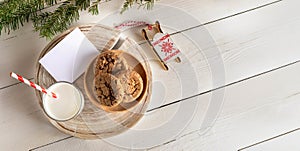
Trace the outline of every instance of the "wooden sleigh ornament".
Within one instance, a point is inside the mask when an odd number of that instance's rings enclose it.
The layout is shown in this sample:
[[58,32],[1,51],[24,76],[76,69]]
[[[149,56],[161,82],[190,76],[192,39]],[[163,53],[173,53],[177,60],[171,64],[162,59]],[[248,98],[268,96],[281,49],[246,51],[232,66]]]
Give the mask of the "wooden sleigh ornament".
[[154,52],[158,59],[159,59],[160,63],[165,70],[167,70],[170,68],[167,66],[167,62],[171,61],[169,60],[174,60],[178,63],[182,62],[179,56],[180,54],[180,50],[176,47],[174,43],[171,39],[169,34],[167,34],[163,33],[163,32],[158,21],[156,21],[155,24],[151,24],[146,27],[142,29],[142,34],[145,39],[149,44],[152,48]]

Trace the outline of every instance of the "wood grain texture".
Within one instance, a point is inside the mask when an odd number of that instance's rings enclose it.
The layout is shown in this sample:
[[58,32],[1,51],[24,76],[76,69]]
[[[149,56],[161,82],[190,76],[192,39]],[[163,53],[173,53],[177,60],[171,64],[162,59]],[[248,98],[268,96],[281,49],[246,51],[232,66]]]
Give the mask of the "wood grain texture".
[[[127,53],[122,56],[128,60],[134,58],[134,62],[127,62],[129,66],[133,64],[135,66],[135,70],[142,76],[145,82],[143,93],[136,103],[129,103],[132,105],[125,104],[118,106],[119,109],[126,108],[123,110],[115,110],[115,112],[107,112],[94,105],[91,101],[92,97],[88,93],[91,87],[93,87],[93,84],[86,84],[94,81],[94,67],[92,64],[92,69],[88,72],[82,75],[73,83],[83,94],[85,101],[83,110],[78,116],[70,120],[61,122],[48,118],[49,121],[56,127],[63,132],[70,135],[84,139],[98,139],[116,135],[125,131],[138,122],[142,117],[148,106],[150,99],[152,77],[149,64],[140,58],[145,58],[144,54],[140,51],[144,51],[132,40],[127,38],[120,47],[120,49],[125,48],[132,48],[123,50],[127,50]],[[87,36],[100,52],[102,51],[109,50],[117,39],[119,33],[121,32],[105,26],[97,25],[95,26],[79,26],[79,29]],[[43,87],[49,87],[56,82],[53,77],[49,74],[43,66],[36,62],[37,70],[36,68],[35,83]],[[56,38],[48,44],[46,48],[41,53],[39,60],[45,55],[58,43],[71,32],[75,28],[72,28]],[[41,108],[43,103],[42,99],[43,93],[36,90],[36,94],[38,98]],[[129,54],[133,54],[137,57],[133,57]],[[102,32],[101,36],[97,35]],[[144,62],[142,65],[139,61]],[[127,105],[127,108],[124,106]]]
[[[38,33],[33,32],[33,28],[31,27],[31,23],[26,23],[24,27],[20,30],[15,31],[10,33],[10,35],[3,34],[0,38],[0,49],[4,55],[0,55],[1,63],[1,70],[0,75],[1,79],[0,84],[0,88],[16,83],[16,82],[8,77],[7,73],[11,72],[12,70],[23,75],[25,77],[29,78],[33,78],[34,68],[34,63],[37,58],[39,53],[46,45],[49,42],[42,38],[39,38]],[[245,0],[237,3],[232,0],[230,2],[226,3],[220,1],[202,0],[194,0],[186,2],[181,0],[173,1],[169,0],[157,2],[160,4],[167,4],[182,9],[187,12],[194,16],[202,22],[207,22],[217,18],[223,17],[227,15],[231,15],[247,9],[262,5],[274,0]],[[100,4],[100,15],[96,16],[93,16],[86,12],[81,12],[81,16],[79,21],[72,26],[74,26],[93,23],[97,23],[105,17],[113,12],[120,10],[123,0],[119,0],[117,1],[111,1],[104,3]],[[191,24],[188,26],[195,26],[198,24]],[[202,13],[205,9],[206,13]],[[50,10],[53,8],[47,8]],[[186,3],[183,5],[182,3]]]
[[293,132],[286,134],[285,132],[283,135],[267,141],[248,148],[242,149],[240,150],[243,151],[257,151],[274,150],[281,150],[288,149],[292,151],[295,151],[300,150],[300,147],[298,141],[300,137],[299,129],[294,130],[296,131],[291,131]]
[[[297,49],[297,41],[299,24],[297,16],[293,15],[297,13],[297,1],[285,1],[273,5],[220,21],[205,26],[212,35],[221,51],[224,59],[226,71],[226,82],[228,83],[243,79],[248,77],[294,61],[299,57]],[[262,108],[272,102],[270,98],[276,91],[270,91],[268,96],[262,97],[264,89],[258,92],[252,92],[253,99],[248,99],[248,89],[254,91],[258,87],[242,85],[240,87],[232,90],[230,97],[226,99],[228,104],[224,104],[222,113],[221,120],[216,123],[216,128],[212,129],[210,138],[205,141],[207,137],[200,137],[200,142],[207,142],[207,145],[199,146],[194,147],[208,147],[211,143],[215,143],[226,146],[230,149],[248,145],[266,138],[279,132],[274,130],[267,131],[262,131],[261,136],[257,137],[258,131],[253,130],[250,136],[242,139],[238,136],[232,136],[232,142],[240,142],[235,147],[219,138],[229,138],[236,128],[240,134],[241,133],[248,130],[248,123],[244,121],[244,116],[240,117],[236,115],[245,115],[245,119],[256,120],[264,110],[256,113],[256,108]],[[1,122],[0,128],[5,136],[12,134],[7,129],[17,132],[23,131],[22,125],[30,130],[22,133],[19,137],[20,140],[30,137],[34,140],[40,135],[44,138],[37,141],[27,141],[17,146],[10,143],[8,146],[3,144],[4,149],[15,149],[19,150],[32,148],[67,137],[53,128],[45,121],[47,130],[35,131],[37,125],[41,127],[40,120],[27,122],[33,115],[25,118],[24,122],[18,120],[21,115],[31,113],[31,111],[23,110],[25,112],[16,112],[17,116],[5,117],[12,112],[12,108],[20,108],[19,100],[31,101],[36,99],[33,95],[28,95],[31,91],[24,92],[25,87],[18,85],[1,90],[1,103],[5,97],[11,104],[11,109],[0,106],[4,108],[1,115],[5,115]],[[233,14],[249,8],[255,7],[270,1],[249,1],[226,3],[219,1],[206,1],[208,5],[201,5],[197,2],[189,2],[182,6],[183,1],[173,2],[173,6],[182,7],[188,12],[202,20],[222,17],[225,14]],[[198,52],[198,56],[194,57],[193,65],[197,67],[197,71],[204,74],[196,79],[203,84],[198,89],[193,91],[189,94],[195,94],[212,88],[207,64],[201,61],[202,56]],[[69,139],[40,149],[63,149],[67,146],[71,146],[77,149],[91,145],[90,150],[97,148],[101,143]],[[36,52],[27,56],[23,64],[30,68],[21,68],[21,64],[15,64],[1,71],[1,76],[5,77],[5,73],[13,70],[28,77],[32,76],[30,69],[34,62],[26,64],[28,60],[32,60],[37,57],[39,50],[47,43],[44,41]],[[7,42],[1,41],[1,50],[7,49],[4,56],[2,56],[1,67],[5,65],[9,65],[11,61],[18,62],[13,59],[6,59],[15,55],[21,46],[15,46],[15,41],[13,36],[10,40],[8,36]],[[157,91],[152,93],[158,98],[165,97],[166,102],[153,102],[152,107],[156,107],[169,102],[180,99],[180,96],[173,95],[176,91],[166,93],[167,97]],[[198,122],[203,120],[203,110],[197,110],[195,124],[191,124],[184,134],[190,133],[199,128]],[[177,106],[175,105],[167,107],[148,118],[154,119],[163,114],[172,114],[172,107]],[[25,33],[19,37],[20,42],[32,36],[31,28],[29,27],[17,32]],[[156,69],[155,76],[159,76],[166,79],[173,74],[159,72],[159,66],[153,63],[151,68]],[[207,106],[210,97],[208,92],[208,94],[198,97],[194,100],[202,100],[203,106]],[[176,85],[167,82],[165,90],[176,90]],[[278,125],[277,129],[286,130],[292,128],[285,125]],[[83,22],[98,19],[105,18],[101,16],[98,18],[85,17]],[[8,85],[15,81],[4,79],[2,87]],[[146,117],[141,124],[147,127],[151,126]],[[210,51],[209,48],[213,45],[207,44],[203,51]],[[175,141],[175,145],[184,146],[181,141]],[[37,104],[31,104],[28,108],[33,108],[37,109]],[[271,110],[269,115],[279,109],[275,105],[273,110]],[[186,51],[187,56],[193,56],[195,53]],[[23,94],[23,97],[15,96],[13,92]],[[14,138],[10,137],[6,142],[15,142]],[[116,149],[109,145],[105,145],[106,148]],[[265,82],[264,81],[254,82],[257,85]],[[111,8],[106,8],[108,13],[112,12]],[[281,85],[274,85],[275,88],[282,88]],[[35,46],[27,46],[31,49],[35,49]],[[215,17],[213,12],[220,12]],[[238,129],[236,125],[246,128]],[[204,8],[207,6],[220,6],[218,7],[212,7]],[[197,138],[193,144],[199,143]],[[196,6],[197,9],[187,9]],[[207,13],[197,13],[203,10]],[[194,30],[186,31],[192,34]],[[8,121],[12,120],[18,121],[16,123]],[[42,115],[39,111],[40,118],[43,119]],[[173,147],[166,145],[167,149]],[[213,55],[208,58],[213,60]],[[271,87],[272,82],[267,82]],[[275,124],[279,119],[274,119]],[[162,87],[158,83],[156,87]],[[285,91],[285,95],[291,93]],[[264,123],[258,126],[264,127]],[[193,134],[199,137],[199,133]],[[242,94],[243,86],[245,91]],[[195,38],[200,35],[194,35]]]
[[[240,149],[245,146],[249,145],[285,132],[289,130],[297,128],[300,124],[297,113],[300,106],[299,99],[299,94],[300,86],[293,83],[296,82],[300,82],[299,78],[298,78],[300,63],[275,71],[226,88],[226,95],[222,112],[213,127],[204,134],[202,130],[190,128],[192,126],[197,126],[200,120],[195,117],[183,134],[179,136],[174,140],[168,143],[153,148],[150,150],[223,150],[227,151]],[[76,149],[82,149],[93,150],[101,148],[103,146],[110,146],[110,149],[123,150],[109,145],[105,141],[101,140],[93,141],[82,141],[75,138],[71,138],[65,141],[52,144],[36,150],[46,150],[65,149],[71,146],[69,150]],[[255,101],[264,102],[268,102],[267,104],[260,106],[253,107],[238,114],[233,115],[229,117],[226,115],[226,111],[234,108],[239,108],[243,104],[250,104]],[[145,122],[141,122],[136,126],[141,127],[148,127],[151,123],[145,121],[147,121],[151,120],[151,116],[145,116],[143,119]],[[199,96],[199,100],[205,100],[209,99],[209,94]],[[164,110],[156,111],[156,115],[163,115]],[[196,116],[201,114],[202,110],[197,110]],[[287,81],[281,77],[285,77],[292,80]],[[187,134],[186,132],[191,130],[195,130]]]
[[[275,136],[300,127],[297,113],[300,105],[299,101],[299,93],[300,87],[296,84],[299,80],[298,75],[300,63],[284,68],[238,84],[226,88],[226,91],[223,109],[214,125],[208,133],[202,134],[200,130],[185,136],[183,136],[172,142],[167,145],[161,145],[153,150],[233,150],[237,150]],[[228,111],[236,111],[242,109],[244,105],[248,106],[249,108],[233,115],[228,115]],[[257,106],[251,104],[257,102],[263,102],[266,104]],[[273,150],[276,150],[275,142]],[[252,150],[251,146],[248,150]],[[257,148],[260,149],[259,145]]]
[[[231,93],[241,94],[234,98],[235,99],[230,99],[230,105],[226,106],[224,104],[223,108],[228,110],[223,111],[224,117],[226,119],[231,119],[227,121],[229,122],[223,122],[224,125],[219,127],[223,128],[228,126],[226,126],[227,124],[230,129],[236,129],[240,127],[235,127],[231,124],[232,120],[232,116],[241,114],[245,114],[254,110],[253,115],[251,115],[250,119],[255,120],[256,117],[259,117],[260,114],[264,113],[264,110],[260,110],[257,114],[255,108],[262,108],[267,104],[274,101],[274,100],[268,98],[264,99],[260,96],[257,94],[265,93],[265,89],[269,87],[276,88],[280,88],[284,81],[279,85],[273,87],[271,84],[265,86],[267,87],[263,89],[259,89],[259,91],[252,95],[250,95],[256,97],[249,100],[247,99],[238,99],[241,98],[245,98],[241,96],[246,96],[248,92],[247,91],[248,89],[253,91],[258,88],[256,86],[263,82],[261,80],[260,82],[255,84],[252,88],[248,88],[245,95],[245,93],[238,93],[240,89],[236,89]],[[255,133],[253,133],[256,129],[256,128],[252,131],[249,132],[253,135],[247,136],[244,137],[246,138],[242,140],[238,140],[240,139],[240,135],[234,136],[232,137],[235,137],[233,142],[241,142],[245,141],[244,145],[252,141],[254,142],[259,141],[259,137],[265,136],[266,137],[270,137],[271,134],[275,134],[279,132],[279,129],[284,131],[289,129],[296,125],[284,127],[283,125],[278,125],[277,123],[277,127],[276,125],[278,131],[273,130],[268,127],[260,131],[260,129],[258,133],[261,132],[262,136],[255,136],[259,134]],[[240,145],[242,146],[244,144],[242,143],[239,145],[235,144],[235,147],[234,145],[229,143],[231,141],[226,141],[228,146],[227,145],[228,149],[238,149]],[[275,9],[274,10],[274,12],[272,11],[268,13],[272,14],[270,13],[275,13],[275,10],[279,10],[277,6],[274,6],[273,9],[271,7],[270,9],[266,8],[267,9],[260,11],[262,12]],[[276,104],[275,109],[271,111],[271,113],[265,116],[272,116],[273,113],[277,113],[277,105],[279,104]],[[278,91],[273,91],[273,89],[271,89],[269,93],[268,93],[271,98],[274,94],[274,92],[280,92]],[[245,124],[246,129],[244,129],[238,133],[239,135],[243,131],[247,131],[248,127],[247,126],[248,122],[246,123],[242,123],[240,124]],[[240,118],[235,119],[239,122],[244,122],[243,117],[241,118]],[[232,134],[228,132],[225,138],[230,137]],[[224,146],[223,141],[219,140],[220,146]],[[263,127],[264,123],[262,122],[258,124],[260,125],[258,126]],[[287,2],[283,6],[286,8],[292,8],[287,6]],[[284,36],[289,36],[293,34],[290,33]],[[181,143],[176,141],[175,144],[177,144],[177,143],[182,145]],[[215,136],[214,139],[218,139],[218,136]],[[266,39],[270,40],[270,36],[266,36],[269,37]],[[273,120],[278,122],[278,119]],[[284,95],[288,92],[286,92],[282,94]],[[256,16],[258,15],[256,14],[252,14]],[[293,53],[296,50],[292,50]],[[288,87],[286,90],[290,90]],[[286,112],[288,112],[288,106]],[[206,140],[206,137],[202,138]],[[232,126],[233,128],[229,127]],[[288,29],[285,30],[288,31]],[[244,85],[241,86],[244,87]],[[233,124],[235,124],[234,121]],[[221,133],[220,130],[219,133]],[[209,144],[213,142],[208,143]],[[295,38],[290,38],[293,39]],[[298,89],[294,90],[295,91]],[[251,137],[250,139],[248,138]]]
[[39,106],[36,100],[36,96],[34,94],[34,90],[23,84],[19,84],[0,91],[0,108],[1,112],[0,117],[0,130],[1,134],[0,149],[3,150],[28,150],[35,146],[43,144],[46,142],[53,141],[66,137],[66,135],[58,131],[47,121],[45,116]]

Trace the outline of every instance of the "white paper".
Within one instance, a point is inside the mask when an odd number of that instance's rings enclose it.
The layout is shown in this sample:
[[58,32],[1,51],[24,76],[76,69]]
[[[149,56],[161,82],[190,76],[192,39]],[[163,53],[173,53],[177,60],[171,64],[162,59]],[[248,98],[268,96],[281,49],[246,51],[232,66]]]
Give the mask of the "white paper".
[[48,72],[54,77],[56,81],[65,81],[73,83],[80,75],[84,73],[87,67],[94,57],[98,55],[99,53],[97,49],[86,37],[77,27],[69,34],[50,51],[42,58],[39,61]]

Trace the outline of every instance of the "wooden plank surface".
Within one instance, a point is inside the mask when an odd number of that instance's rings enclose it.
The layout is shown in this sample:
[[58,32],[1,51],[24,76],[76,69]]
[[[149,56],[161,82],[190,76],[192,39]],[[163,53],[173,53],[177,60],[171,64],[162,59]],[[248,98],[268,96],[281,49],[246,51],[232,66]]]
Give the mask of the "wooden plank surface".
[[1,135],[0,140],[0,150],[28,150],[34,146],[42,144],[46,142],[53,141],[60,139],[68,136],[61,133],[49,124],[38,104],[36,97],[33,90],[22,84],[19,84],[14,86],[4,89],[0,91],[0,108],[1,112],[0,117],[0,131]]
[[[300,86],[293,84],[300,82],[298,77],[299,73],[300,63],[288,66],[255,78],[227,87],[226,88],[225,98],[222,112],[220,113],[219,117],[213,127],[204,134],[200,129],[189,134],[180,136],[174,141],[152,148],[152,150],[223,150],[227,151],[240,149],[244,147],[269,138],[295,128],[299,127],[300,123],[297,113],[300,106],[299,97]],[[116,146],[108,145],[111,142],[106,142],[102,140],[90,141],[85,141],[75,138],[71,138],[64,141],[48,145],[36,150],[48,150],[63,149],[72,150],[76,149],[95,150],[103,146],[107,147],[109,146],[113,149],[122,150],[121,148],[117,148]],[[260,106],[253,106],[247,110],[234,115],[228,116],[227,114],[228,110],[234,110],[234,108],[239,108],[243,104],[249,104],[254,101],[261,102],[268,102],[267,104]],[[202,109],[197,110],[196,116],[185,131],[191,130],[190,127],[199,124],[199,119],[197,119],[197,115],[201,115]],[[200,101],[207,100],[210,94],[206,94],[198,97]],[[138,127],[148,127],[150,123],[140,122]],[[142,119],[145,121],[149,121],[152,117],[146,116]],[[158,113],[158,115],[162,115],[162,113]],[[286,80],[287,78],[291,80]]]
[[[299,81],[298,75],[300,64],[296,64],[261,76],[226,88],[225,100],[222,111],[214,126],[206,134],[201,134],[201,131],[197,131],[191,134],[182,137],[177,140],[166,145],[159,146],[158,148],[154,148],[154,150],[170,150],[174,149],[179,150],[183,149],[188,150],[238,150],[261,141],[262,141],[294,129],[298,128],[300,124],[297,113],[300,105],[299,101],[299,87],[293,83]],[[228,116],[227,113],[230,110],[240,110],[242,104],[247,104],[250,108],[237,114]],[[251,102],[265,102],[265,105],[251,107]],[[248,149],[251,150],[252,146]]]
[[[239,108],[241,109],[234,109],[233,111],[237,111],[236,110],[240,112],[242,110],[243,110],[248,107],[250,109],[252,107],[258,106],[263,104],[256,104],[259,102],[263,103],[267,103],[267,100],[263,101],[258,100],[260,101],[258,101],[252,101],[254,102],[249,101],[251,105],[249,105],[247,101],[247,103],[244,102],[239,104],[238,102],[234,102],[235,106],[245,106],[245,108],[241,107]],[[270,43],[269,47],[270,46],[272,45],[270,44],[274,42],[271,42],[270,38],[272,37],[267,35],[266,37],[262,37],[268,39]],[[273,7],[275,9],[269,14],[274,13],[276,12],[274,12],[275,10],[278,11],[278,7]],[[293,36],[293,34],[289,33],[285,35],[282,37],[289,36]],[[276,52],[280,51],[279,50],[281,48],[277,49],[275,49],[279,51],[276,51],[274,52]],[[291,52],[295,52],[295,50],[291,50],[290,48]],[[233,109],[229,107],[228,107],[225,109]],[[275,131],[273,131],[273,133],[278,133]],[[298,57],[293,58],[296,60]],[[254,137],[253,138],[259,138],[256,136]],[[285,8],[289,8],[291,7],[287,7]],[[285,31],[289,31],[287,30],[289,29],[285,30]],[[289,39],[293,39],[295,38],[291,38]],[[250,49],[250,50],[254,50],[252,49],[254,48]],[[256,140],[258,141],[260,139]],[[254,14],[256,15],[255,12]],[[272,55],[273,57],[273,52]],[[298,24],[297,22],[296,24]],[[281,38],[280,40],[282,40]],[[283,61],[282,59],[281,61]],[[237,98],[236,100],[238,100]],[[230,111],[232,112],[232,110]],[[267,11],[268,13],[268,10]],[[274,40],[275,42],[275,39]]]
[[287,149],[291,151],[295,151],[300,150],[299,144],[298,142],[300,137],[299,128],[292,131],[290,131],[279,136],[274,136],[276,137],[269,140],[264,141],[258,144],[253,145],[255,146],[250,146],[240,150],[243,151],[257,151],[276,150],[283,150]]
[[[220,50],[225,63],[226,75],[226,83],[228,84],[272,69],[282,65],[296,61],[299,57],[299,51],[297,51],[297,38],[299,35],[299,21],[297,16],[291,14],[297,13],[297,1],[285,1],[275,4],[216,22],[205,26],[209,31],[215,40]],[[0,91],[1,104],[3,116],[0,127],[3,136],[10,136],[8,129],[16,133],[21,133],[19,139],[33,138],[17,146],[13,144],[5,145],[4,140],[0,146],[4,146],[4,149],[26,149],[38,147],[67,137],[53,128],[44,120],[44,127],[39,119],[44,119],[42,114],[38,109],[37,104],[34,104],[35,97],[31,91],[20,85],[15,85]],[[26,58],[22,57],[8,60],[7,58],[13,58],[21,45],[14,45],[16,41],[24,42],[25,45],[24,39],[29,39],[32,34],[29,27],[17,32],[18,36],[5,40],[2,40],[0,44],[1,50],[5,50],[1,63],[1,67],[8,64],[12,64],[1,69],[1,76],[6,77],[0,83],[4,87],[13,83],[5,73],[13,70],[26,76],[31,77],[35,57],[46,42],[42,40],[35,46],[28,46],[23,48],[27,50],[20,54],[24,55],[28,54]],[[243,1],[239,7],[237,3],[229,3],[210,1],[205,1],[209,4],[200,6],[198,2],[191,2],[181,6],[182,1],[174,2],[174,6],[186,7],[186,11],[195,15],[200,20],[205,20],[205,15],[207,20],[220,18],[225,14],[233,14],[251,8],[265,4],[266,1]],[[222,114],[222,116],[229,121],[219,124],[221,128],[214,131],[222,130],[223,126],[230,128],[235,122],[244,124],[242,118],[237,118],[235,121],[235,116],[250,111],[254,108],[262,107],[271,102],[271,99],[261,99],[260,93],[256,92],[253,96],[254,101],[240,100],[243,96],[247,96],[247,94],[236,96],[239,89],[232,89],[231,94],[233,98],[227,100],[229,105],[224,104]],[[68,146],[80,147],[89,146],[91,150],[96,148],[105,143],[97,141],[83,141],[72,138],[40,148],[41,149],[59,149]],[[233,146],[238,147],[246,146],[274,134],[280,131],[271,131],[264,133],[258,137],[253,135],[249,138],[238,140],[233,136],[235,141],[240,141],[239,146]],[[219,11],[215,17],[212,13],[198,15],[199,12],[191,8],[197,8],[202,11],[201,7],[207,6],[220,6],[215,8]],[[207,82],[194,92],[196,94],[213,88],[212,84]],[[203,106],[208,106],[210,94],[208,94],[198,97],[194,100],[202,100]],[[26,108],[21,108],[19,101],[22,99],[28,101],[34,101]],[[209,67],[204,65],[198,66],[199,62],[194,61],[197,67],[197,71],[206,71]],[[191,124],[189,128],[185,131],[185,134],[195,130],[200,126]],[[182,98],[174,97],[168,97],[164,103],[169,103]],[[194,122],[199,122],[203,117],[200,111]],[[163,78],[167,79],[169,75],[156,71],[157,76],[162,75]],[[25,59],[22,63],[28,68],[21,68],[21,64],[15,60]],[[14,137],[5,137],[8,138],[5,142],[14,142]],[[209,51],[210,46],[208,43],[202,51]],[[200,78],[199,81],[205,81],[209,75]],[[20,108],[23,112],[13,112],[15,108]],[[163,109],[167,111],[171,110],[174,105]],[[213,9],[203,8],[203,10],[214,12]],[[140,124],[147,123],[146,116]],[[12,92],[24,94],[20,96],[16,96]],[[215,133],[211,139],[213,143],[216,138]],[[254,87],[246,87],[245,89],[250,90],[255,89]],[[163,104],[157,103],[151,107],[156,107]],[[27,53],[32,49],[37,49],[32,53]],[[83,22],[90,22],[89,19],[83,19]],[[286,130],[291,127],[278,127]],[[167,89],[172,88],[172,85],[167,85]],[[41,131],[34,131],[42,126]],[[260,116],[255,112],[253,117]],[[274,93],[270,89],[269,96]],[[179,141],[175,141],[177,145],[182,143]],[[44,138],[33,141],[41,136]],[[185,32],[192,34],[193,30]],[[23,32],[20,38],[18,32]],[[5,108],[6,104],[12,108]],[[152,126],[148,122],[146,127]],[[26,127],[30,131],[23,131]],[[157,116],[163,113],[156,112]],[[34,39],[29,42],[36,43]],[[115,147],[104,145],[108,148]],[[108,8],[107,13],[112,12]],[[10,116],[6,116],[11,113],[15,113]],[[32,60],[32,62],[27,63],[28,60]],[[211,55],[209,59],[214,59]],[[22,123],[27,123],[22,127]],[[286,48],[287,44],[291,47]],[[29,116],[22,117],[24,114]],[[235,10],[233,4],[237,7]],[[155,96],[160,95],[157,92]],[[229,144],[227,147],[232,148]],[[3,98],[7,98],[5,102]],[[221,136],[223,132],[219,132]],[[193,35],[196,37],[200,35]],[[38,115],[38,118],[34,117]]]
[[[0,84],[0,88],[16,83],[16,82],[8,77],[7,74],[13,70],[14,71],[20,73],[24,76],[29,78],[33,78],[34,68],[35,67],[34,63],[38,55],[41,50],[47,43],[46,39],[39,38],[38,33],[34,33],[30,23],[26,25],[20,30],[13,32],[9,35],[1,34],[0,41],[0,49],[4,55],[0,55],[1,65],[0,63],[1,69],[0,75],[1,79]],[[187,1],[177,0],[173,1],[170,0],[166,1],[161,1],[157,4],[167,4],[171,3],[171,6],[180,8],[194,16],[202,22],[206,22],[229,15],[233,14],[274,1],[275,0],[245,0],[238,3],[234,2],[234,0],[230,0],[227,4],[220,1],[202,0],[201,1],[197,0]],[[120,10],[123,0],[113,1],[101,4],[100,11],[101,9],[101,14],[97,16],[90,16],[87,12],[83,12],[79,21],[74,26],[82,24],[98,23],[102,19],[113,12]],[[205,14],[201,13],[204,9],[206,12]],[[196,24],[190,24],[190,26],[196,26]],[[185,2],[185,5],[181,4]]]

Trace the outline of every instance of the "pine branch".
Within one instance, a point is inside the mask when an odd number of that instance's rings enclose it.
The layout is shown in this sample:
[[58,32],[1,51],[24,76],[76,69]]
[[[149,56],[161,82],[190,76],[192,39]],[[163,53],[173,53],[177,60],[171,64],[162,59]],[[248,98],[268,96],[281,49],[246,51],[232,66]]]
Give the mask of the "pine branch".
[[[5,0],[4,2],[0,2],[0,35],[2,30],[7,33],[10,33],[11,30],[16,30],[23,26],[25,22],[32,20],[35,30],[40,32],[40,35],[43,37],[51,38],[58,33],[63,31],[67,29],[71,24],[79,19],[79,11],[86,10],[94,15],[99,14],[99,9],[98,7],[102,0],[39,0]],[[125,0],[122,8],[121,13],[133,6],[135,3],[139,6],[148,9],[152,9],[155,0]],[[57,4],[64,1],[57,9],[51,12],[44,11],[42,12],[44,8],[53,6]],[[106,0],[104,1],[110,1]]]
[[71,2],[67,1],[68,2],[65,2],[61,5],[53,12],[45,12],[33,17],[32,19],[35,30],[40,32],[40,35],[43,37],[50,38],[57,34],[58,33],[67,29],[73,22],[78,20],[79,18],[79,7],[77,7],[73,4]]
[[0,30],[1,32],[3,28],[4,30],[4,31],[8,33],[12,30],[20,29],[18,28],[21,26],[23,26],[24,22],[28,22],[31,16],[35,16],[38,10],[44,7],[44,5],[37,0],[33,1],[15,0],[11,0],[9,1],[7,0],[0,4],[0,17],[1,15],[0,22]]
[[0,22],[0,32],[1,32],[3,28],[5,32],[10,33],[11,30],[16,30],[20,28],[21,25],[22,27],[24,23],[29,21],[31,17],[36,16],[39,11],[45,8],[45,6],[52,6],[57,3],[57,0],[6,0],[0,4],[0,17],[1,15]]
[[98,0],[93,2],[92,3],[90,7],[89,6],[88,12],[92,13],[94,15],[98,15],[99,14],[99,10],[98,7],[101,1],[102,0]]
[[[91,0],[69,0],[64,2],[63,3],[63,4],[58,7],[54,12],[45,12],[36,16],[32,18],[34,25],[35,30],[40,32],[40,36],[48,38],[52,38],[54,36],[58,33],[63,31],[67,29],[71,24],[79,19],[79,11],[84,10],[85,10],[90,7]],[[98,4],[96,8],[97,10],[98,8]]]
[[125,1],[122,8],[121,13],[125,12],[127,10],[133,6],[135,4],[139,5],[138,6],[138,8],[142,7],[147,9],[149,10],[150,8],[151,10],[154,4],[154,0],[125,0]]

